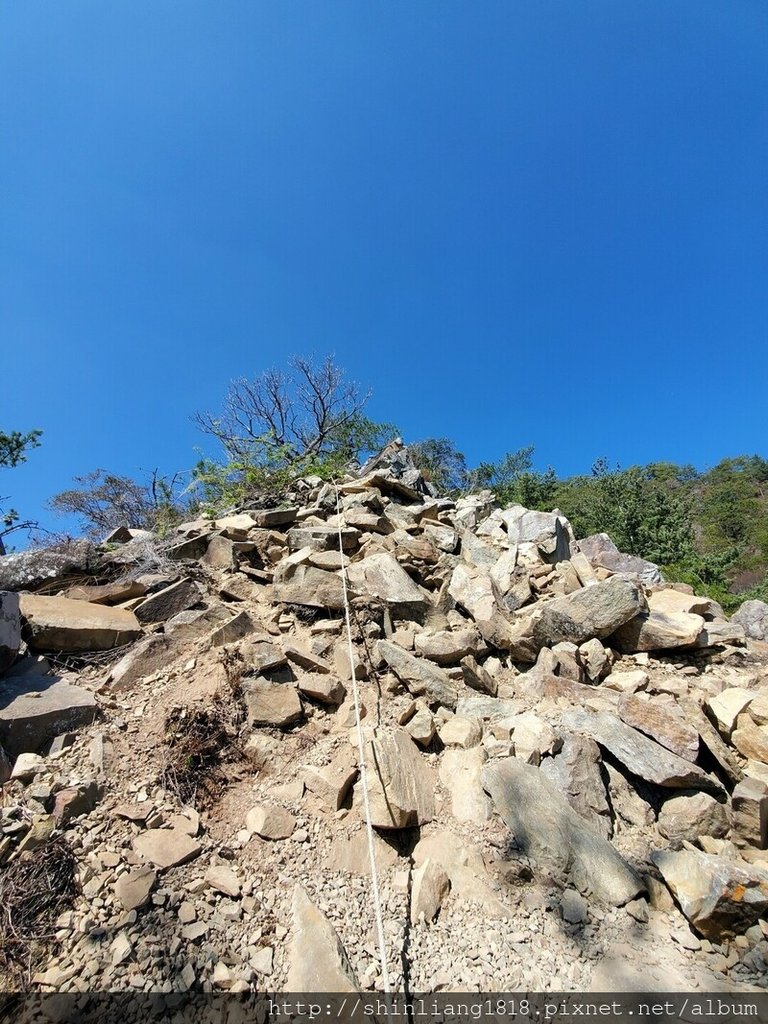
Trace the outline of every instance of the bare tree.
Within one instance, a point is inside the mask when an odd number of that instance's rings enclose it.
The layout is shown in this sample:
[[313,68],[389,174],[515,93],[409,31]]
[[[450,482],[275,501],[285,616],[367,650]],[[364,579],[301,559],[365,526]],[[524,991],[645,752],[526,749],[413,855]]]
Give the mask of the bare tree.
[[334,452],[364,419],[362,413],[370,394],[361,392],[357,384],[347,381],[343,372],[330,355],[318,363],[311,359],[297,357],[290,360],[288,372],[271,369],[252,379],[242,377],[232,381],[228,389],[222,414],[198,413],[193,418],[200,430],[218,439],[231,459],[252,463],[275,459],[289,463],[305,458],[322,457]]

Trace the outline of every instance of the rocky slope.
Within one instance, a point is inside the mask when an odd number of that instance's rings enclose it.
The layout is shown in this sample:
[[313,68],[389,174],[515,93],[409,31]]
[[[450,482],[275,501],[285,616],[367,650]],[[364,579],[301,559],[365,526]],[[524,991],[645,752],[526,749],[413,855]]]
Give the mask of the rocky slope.
[[[0,734],[3,788],[0,900],[23,908],[19,882],[52,848],[72,850],[75,875],[46,928],[32,926],[20,947],[3,934],[4,988],[61,992],[362,991],[381,989],[350,677],[359,679],[391,983],[400,992],[768,988],[768,644],[751,638],[712,601],[664,584],[655,565],[619,553],[605,535],[577,541],[562,515],[496,507],[490,492],[452,501],[435,496],[400,451],[336,487],[311,479],[300,482],[289,506],[185,524],[169,539],[121,529],[98,548],[86,544],[0,557]],[[343,628],[342,563],[350,584],[354,646],[351,666]]]

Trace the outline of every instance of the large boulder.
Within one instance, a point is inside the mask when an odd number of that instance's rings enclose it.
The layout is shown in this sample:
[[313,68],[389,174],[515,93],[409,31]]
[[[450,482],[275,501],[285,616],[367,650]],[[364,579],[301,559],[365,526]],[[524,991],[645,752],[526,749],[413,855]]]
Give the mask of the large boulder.
[[24,636],[32,650],[74,652],[85,652],[107,650],[123,645],[137,638],[141,633],[140,624],[132,612],[122,609],[59,597],[51,597],[27,594],[21,594],[20,609],[24,624]]
[[94,556],[94,546],[85,540],[76,542],[0,556],[0,590],[18,591],[35,589],[40,586],[73,574],[85,574]]
[[449,678],[446,672],[428,660],[416,657],[391,641],[379,640],[377,646],[378,654],[382,657],[389,667],[414,696],[425,695],[430,703],[443,705],[454,709],[458,698],[458,688],[455,682]]
[[21,624],[18,594],[11,592],[0,592],[0,676],[13,663],[19,652],[21,644]]
[[501,512],[500,517],[506,525],[510,545],[534,543],[546,561],[556,563],[570,558],[570,525],[564,517],[554,513],[529,510],[518,504]]
[[137,619],[142,623],[164,622],[181,612],[189,609],[200,602],[203,596],[201,589],[192,579],[184,578],[157,592],[148,597],[135,607],[134,611]]
[[301,605],[323,609],[344,610],[343,583],[341,577],[334,573],[303,563],[295,567],[289,579],[273,585],[273,597],[276,602]]
[[600,747],[592,740],[583,736],[567,734],[560,753],[545,759],[541,766],[541,771],[566,798],[575,811],[589,824],[593,831],[607,839],[612,835],[611,809],[601,768]]
[[652,853],[651,858],[658,868],[685,915],[696,930],[706,938],[716,941],[741,934],[763,917],[768,909],[768,871],[739,860],[731,860],[689,849],[677,851],[659,851]]
[[731,621],[742,626],[748,638],[761,641],[768,641],[768,603],[758,600],[750,600],[742,603],[737,612],[731,617]]
[[391,554],[385,552],[372,555],[350,565],[347,570],[347,577],[350,588],[357,595],[377,598],[394,607],[407,606],[424,609],[430,602],[427,593],[414,582]]
[[678,707],[675,701],[663,701],[656,698],[626,693],[620,697],[617,707],[618,715],[624,723],[641,732],[674,753],[688,761],[695,762],[699,756],[700,740],[698,732],[686,719],[685,715]]
[[611,647],[623,653],[631,653],[694,647],[699,645],[699,638],[705,626],[705,621],[701,615],[684,612],[665,612],[650,611],[627,622],[614,632],[608,642]]
[[46,674],[45,668],[32,659],[22,659],[0,683],[0,743],[12,758],[24,752],[36,752],[57,735],[93,722],[98,710],[94,695],[88,690],[73,685],[54,675]]
[[600,901],[619,906],[627,903],[645,890],[640,877],[605,838],[594,833],[586,822],[539,769],[512,757],[487,764],[482,773],[482,781],[498,812],[512,832],[515,842],[540,871],[557,879],[567,879],[580,891]]
[[662,576],[658,566],[644,559],[622,553],[606,533],[599,533],[578,541],[578,550],[587,557],[592,566],[606,569],[614,573],[634,578],[640,583],[646,586],[659,585],[662,581]]
[[690,791],[676,794],[665,801],[658,818],[658,828],[661,835],[674,842],[681,843],[685,841],[696,842],[700,836],[710,836],[716,838],[723,838],[728,834],[729,822],[725,806],[708,793]]
[[708,789],[720,793],[721,787],[699,767],[667,749],[623,722],[616,716],[608,712],[594,713],[580,708],[564,713],[562,723],[565,728],[594,740],[632,773],[649,782],[665,788],[691,788]]
[[[368,789],[372,823],[375,827],[387,830],[407,828],[428,823],[434,816],[434,780],[411,738],[403,728],[378,731],[374,738],[366,741],[365,757],[367,769]],[[356,799],[360,797],[361,782],[355,788]]]
[[525,615],[524,633],[531,637],[535,649],[540,650],[543,646],[552,647],[563,641],[579,644],[591,639],[608,637],[624,624],[635,618],[645,610],[646,604],[641,588],[633,582],[619,576],[615,576],[565,596],[541,603],[531,612],[521,613]]

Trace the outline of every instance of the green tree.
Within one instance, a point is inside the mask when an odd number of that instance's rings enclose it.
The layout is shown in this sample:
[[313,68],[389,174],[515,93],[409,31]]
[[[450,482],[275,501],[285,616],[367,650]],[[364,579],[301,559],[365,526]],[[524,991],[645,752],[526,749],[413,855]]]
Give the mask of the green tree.
[[[0,430],[0,468],[13,468],[26,461],[28,451],[39,446],[42,431],[35,429],[24,434],[18,431],[7,433]],[[30,531],[36,528],[37,524],[29,520],[21,521],[18,512],[12,508],[3,509],[0,505],[0,555],[5,552],[3,538],[13,532],[20,530]]]
[[482,462],[473,473],[475,486],[491,488],[494,492],[501,505],[520,504],[532,509],[549,510],[556,504],[557,478],[551,466],[544,472],[536,471],[533,466],[534,445],[530,445],[513,452],[508,452],[497,462]]
[[470,483],[470,477],[465,456],[457,449],[453,440],[443,438],[428,438],[409,446],[409,451],[414,463],[428,481],[434,484],[441,493],[454,494],[465,491]]

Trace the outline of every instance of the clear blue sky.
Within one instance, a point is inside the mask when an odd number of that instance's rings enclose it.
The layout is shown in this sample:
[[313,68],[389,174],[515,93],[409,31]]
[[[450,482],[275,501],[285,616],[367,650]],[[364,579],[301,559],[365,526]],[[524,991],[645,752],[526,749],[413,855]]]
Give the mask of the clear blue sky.
[[0,6],[0,429],[44,429],[43,445],[22,469],[2,472],[0,488],[22,512],[45,519],[44,500],[96,466],[122,472],[189,467],[202,438],[188,419],[196,409],[218,407],[231,377],[257,372],[296,353],[333,351],[352,377],[374,388],[371,416],[396,422],[407,439],[449,434],[473,461],[535,442],[538,462],[566,473],[585,471],[599,454],[625,465],[664,458],[706,466],[729,454],[766,452],[766,376],[768,356],[768,7],[764,0],[417,0],[222,0],[69,0],[25,0]]

